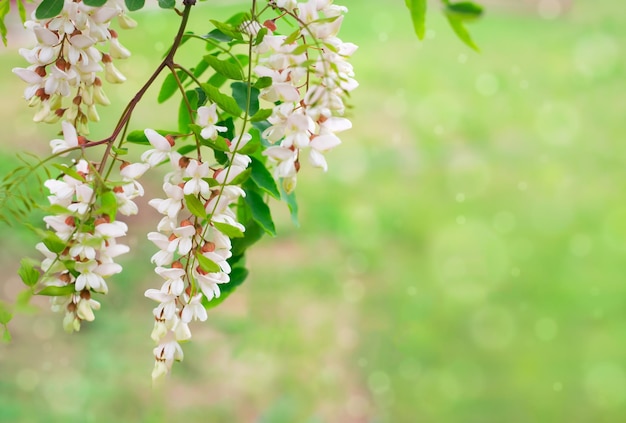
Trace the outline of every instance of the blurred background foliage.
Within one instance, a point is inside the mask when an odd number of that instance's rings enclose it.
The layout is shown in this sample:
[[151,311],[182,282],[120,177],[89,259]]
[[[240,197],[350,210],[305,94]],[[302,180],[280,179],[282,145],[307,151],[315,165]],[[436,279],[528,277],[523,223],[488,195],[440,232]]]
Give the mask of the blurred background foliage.
[[[340,36],[361,46],[353,61],[361,86],[353,95],[353,130],[342,136],[344,144],[330,154],[328,174],[305,169],[299,179],[300,228],[292,226],[285,205],[274,204],[280,236],[264,240],[250,253],[250,279],[202,324],[194,324],[194,341],[185,346],[185,358],[161,390],[150,389],[152,306],[142,293],[157,282],[148,259],[155,248],[143,239],[158,219],[145,202],[160,193],[159,177],[147,178],[142,218],[133,218],[127,242],[135,247],[133,256],[124,258],[125,272],[113,280],[96,320],[71,337],[61,330],[61,316],[50,313],[45,298],[33,301],[35,311],[18,313],[10,325],[14,342],[0,345],[0,422],[192,421],[281,423],[540,422],[623,422],[626,414],[626,296],[623,291],[626,245],[626,119],[626,26],[623,3],[609,0],[569,2],[556,0],[488,1],[486,17],[470,29],[483,54],[477,55],[457,40],[440,13],[431,8],[425,42],[417,42],[403,1],[344,0],[350,9]],[[16,24],[2,53],[0,170],[3,174],[14,166],[16,150],[46,154],[57,127],[30,124],[31,112],[20,98],[23,85],[9,70],[25,64],[15,51],[24,43]],[[157,64],[178,21],[172,14],[146,10],[134,15],[140,26],[119,36],[135,55],[119,65],[130,82],[106,90],[115,105],[101,110],[102,124],[93,127],[94,138],[106,134],[135,89]],[[35,238],[17,223],[0,229],[1,298],[11,302],[22,289],[16,271],[20,256],[34,254]],[[133,119],[133,128],[165,126],[176,104],[154,105],[158,89],[152,89]],[[196,6],[191,26],[198,34],[209,30],[208,17],[226,18],[243,2],[212,1]],[[194,58],[191,41],[182,48],[182,57]]]

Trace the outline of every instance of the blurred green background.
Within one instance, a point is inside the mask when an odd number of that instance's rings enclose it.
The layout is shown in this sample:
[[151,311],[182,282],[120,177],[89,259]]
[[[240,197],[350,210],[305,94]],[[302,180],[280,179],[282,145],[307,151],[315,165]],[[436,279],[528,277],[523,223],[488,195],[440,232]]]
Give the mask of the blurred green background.
[[[624,422],[626,414],[626,297],[624,290],[626,243],[626,12],[620,1],[489,1],[486,18],[470,28],[483,53],[476,54],[459,42],[433,6],[426,41],[416,41],[403,1],[344,0],[349,9],[340,37],[361,45],[353,61],[361,87],[352,95],[354,129],[342,136],[343,145],[328,155],[330,171],[326,174],[309,169],[299,177],[300,228],[292,227],[284,204],[274,204],[280,236],[264,240],[250,252],[250,279],[203,323],[192,326],[194,337],[162,390],[150,388],[152,304],[142,293],[159,283],[148,260],[155,248],[143,239],[158,219],[144,202],[161,195],[158,179],[144,181],[149,194],[142,205],[149,218],[133,219],[127,242],[136,248],[133,257],[124,257],[125,273],[112,280],[96,320],[71,337],[61,330],[61,316],[51,313],[45,299],[35,299],[36,313],[19,313],[10,324],[14,342],[0,345],[0,422],[164,422],[168,421],[281,423],[544,422]],[[57,127],[29,124],[32,114],[20,97],[24,86],[9,70],[25,63],[15,52],[23,41],[17,33],[2,52],[0,172],[13,168],[16,149],[45,153]],[[105,134],[133,92],[157,64],[178,20],[148,10],[133,15],[141,26],[119,36],[135,55],[118,65],[133,82],[105,89],[116,105],[100,109],[103,123],[94,128],[94,137]],[[0,228],[1,299],[12,301],[22,288],[15,271],[22,255],[36,256],[33,237],[18,225]],[[170,120],[174,102],[154,107],[157,89],[152,89],[132,123],[134,128],[160,127]],[[228,17],[241,2],[211,1],[196,8],[190,29],[200,33],[209,30],[207,19]],[[192,42],[182,48],[182,57],[193,57]]]

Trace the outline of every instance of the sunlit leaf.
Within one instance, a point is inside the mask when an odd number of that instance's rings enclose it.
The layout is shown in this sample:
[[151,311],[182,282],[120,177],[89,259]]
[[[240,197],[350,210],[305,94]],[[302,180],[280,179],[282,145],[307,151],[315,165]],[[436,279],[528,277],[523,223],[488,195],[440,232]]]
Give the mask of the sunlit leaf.
[[26,286],[33,287],[38,281],[40,276],[40,272],[35,269],[36,262],[31,259],[25,258],[20,261],[20,267],[18,271],[18,274]]
[[206,272],[211,273],[216,273],[221,271],[221,269],[217,263],[216,263],[199,252],[197,252],[195,256],[201,269]]
[[244,80],[244,73],[239,65],[228,60],[221,60],[213,55],[204,55],[204,61],[208,63],[214,70],[229,79],[238,80]]
[[243,232],[238,228],[234,226],[225,223],[219,222],[212,222],[213,226],[217,229],[222,233],[230,238],[239,238],[244,236],[244,232]]
[[241,114],[241,110],[236,102],[233,98],[222,93],[215,87],[209,84],[202,84],[202,87],[205,91],[210,100],[218,105],[221,109],[235,117],[239,117]]
[[69,285],[59,286],[47,286],[40,291],[36,293],[37,295],[50,296],[64,296],[69,295],[76,292],[74,283]]
[[194,216],[204,219],[207,217],[207,214],[203,204],[195,195],[185,195],[185,203],[188,209]]

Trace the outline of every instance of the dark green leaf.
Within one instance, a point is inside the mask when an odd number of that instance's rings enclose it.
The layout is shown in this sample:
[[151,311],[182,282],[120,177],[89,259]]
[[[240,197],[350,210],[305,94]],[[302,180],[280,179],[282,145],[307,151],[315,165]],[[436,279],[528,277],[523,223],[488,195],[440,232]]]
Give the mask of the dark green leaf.
[[242,267],[234,267],[229,275],[230,279],[228,283],[220,285],[220,297],[214,298],[210,301],[206,300],[206,297],[203,297],[203,305],[208,309],[216,307],[224,301],[239,286],[243,283],[249,274],[248,270]]
[[232,41],[234,37],[231,36],[226,34],[218,29],[215,29],[202,37],[204,38],[211,39],[220,42],[227,42]]
[[[260,93],[258,89],[254,87],[249,87],[248,83],[240,82],[233,82],[231,85],[233,98],[234,98],[240,108],[245,111],[248,110],[248,116],[253,116],[259,109],[259,102],[258,97]],[[250,94],[250,98],[248,98],[248,94]]]
[[204,219],[207,217],[207,214],[203,204],[195,195],[185,195],[185,203],[188,210],[195,216]]
[[170,9],[175,7],[175,0],[158,0],[158,3],[159,7],[166,9]]
[[219,222],[212,222],[213,226],[219,230],[222,233],[230,238],[240,238],[244,236],[244,232],[243,232],[238,228],[234,226],[225,223]]
[[197,252],[195,256],[201,269],[209,273],[214,273],[221,272],[221,269],[218,264],[203,255],[199,252]]
[[209,84],[202,84],[202,87],[205,91],[210,100],[218,105],[221,109],[235,117],[239,117],[241,114],[241,110],[238,105],[236,101],[231,97],[221,93],[217,88]]
[[238,80],[244,80],[244,73],[240,66],[233,62],[226,60],[221,60],[213,55],[205,55],[204,59],[214,70],[229,79]]
[[69,285],[59,286],[47,286],[40,291],[36,293],[37,295],[50,296],[64,296],[69,295],[76,292],[74,283]]
[[457,17],[466,22],[472,21],[478,19],[483,13],[483,7],[474,3],[470,2],[461,2],[457,3],[447,3],[445,13],[449,15],[453,15]]
[[103,5],[108,1],[106,0],[83,0],[83,3],[88,6],[97,7],[99,7]]
[[64,4],[64,0],[44,0],[37,8],[35,13],[35,17],[41,20],[55,17],[60,14],[63,8]]
[[129,11],[135,11],[140,9],[143,8],[144,4],[145,4],[145,0],[125,0],[125,3]]
[[25,258],[20,261],[20,267],[18,271],[18,274],[26,286],[33,287],[39,280],[40,274],[35,268],[35,263],[32,259]]
[[269,207],[265,202],[260,194],[256,190],[246,189],[246,193],[245,202],[250,208],[253,219],[265,230],[265,232],[272,236],[276,236],[276,231]]
[[263,42],[264,37],[266,36],[268,32],[268,28],[264,27],[260,29],[255,39],[254,44],[256,46]]
[[281,197],[280,193],[273,177],[262,162],[252,156],[251,169],[252,169],[251,176],[252,181],[261,189],[269,194],[276,199],[280,199]]

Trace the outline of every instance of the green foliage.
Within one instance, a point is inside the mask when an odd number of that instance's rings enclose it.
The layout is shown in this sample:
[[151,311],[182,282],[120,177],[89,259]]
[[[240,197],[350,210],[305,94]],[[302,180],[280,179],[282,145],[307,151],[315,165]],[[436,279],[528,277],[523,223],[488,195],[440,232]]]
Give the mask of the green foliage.
[[248,276],[249,272],[248,270],[242,267],[234,267],[230,274],[230,279],[228,283],[220,285],[220,296],[216,298],[211,299],[209,302],[204,296],[202,302],[206,309],[216,308],[219,305],[234,292],[236,288],[242,284]]
[[20,263],[20,267],[18,271],[18,274],[26,286],[32,287],[39,281],[40,273],[34,267],[39,265],[36,261],[28,258],[23,258]]
[[84,4],[90,6],[95,7],[99,7],[103,5],[108,1],[106,0],[83,0]]
[[168,74],[165,78],[162,85],[157,98],[157,103],[163,103],[173,95],[175,94],[179,87],[179,80],[181,84],[188,76],[185,72],[181,71],[177,71],[176,75],[173,73]]
[[224,94],[220,92],[218,88],[210,84],[202,84],[202,88],[203,88],[206,94],[211,101],[217,104],[217,106],[234,117],[239,117],[241,114],[241,110],[236,101],[231,97]]
[[175,0],[158,0],[158,3],[159,7],[166,9],[171,9],[175,7]]
[[222,60],[218,59],[215,55],[205,55],[203,59],[207,64],[217,72],[229,79],[238,80],[244,80],[244,74],[243,70],[240,65],[229,60]]
[[129,11],[135,11],[140,9],[144,7],[145,1],[146,0],[124,0],[127,7]]
[[206,219],[207,213],[201,201],[194,195],[185,195],[185,203],[190,213],[197,217],[201,219]]
[[232,95],[240,109],[247,111],[248,116],[253,116],[259,111],[259,102],[258,97],[260,92],[256,87],[251,87],[248,83],[240,82],[233,82],[231,85],[232,91]]
[[450,3],[446,1],[445,12],[446,17],[451,27],[459,38],[467,45],[473,49],[479,51],[478,47],[467,30],[465,24],[476,20],[483,14],[483,8],[480,6],[470,2]]
[[59,286],[46,286],[41,290],[36,292],[37,295],[48,296],[64,296],[72,294],[76,292],[73,284],[69,285]]
[[200,252],[196,252],[195,257],[201,269],[206,272],[211,273],[216,273],[221,271],[220,266],[210,259],[205,256]]
[[37,8],[35,12],[36,19],[45,19],[52,18],[58,15],[62,11],[64,4],[64,0],[43,0]]
[[251,169],[251,178],[255,185],[266,193],[270,195],[276,199],[280,199],[281,195],[275,182],[274,178],[262,162],[254,157],[251,157],[252,161],[250,165]]
[[243,232],[238,228],[234,226],[225,223],[219,222],[213,222],[213,226],[225,235],[226,235],[231,238],[240,238],[244,236],[244,232]]
[[275,236],[276,234],[276,229],[271,215],[271,211],[256,187],[249,184],[247,184],[244,189],[246,193],[245,200],[251,211],[251,215],[255,222],[259,224],[268,235]]
[[424,37],[426,28],[425,22],[426,20],[427,0],[405,0],[407,8],[409,9],[411,18],[416,35],[421,41]]

